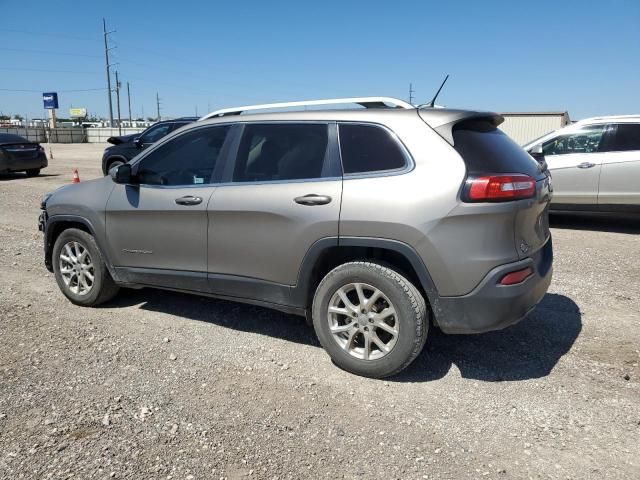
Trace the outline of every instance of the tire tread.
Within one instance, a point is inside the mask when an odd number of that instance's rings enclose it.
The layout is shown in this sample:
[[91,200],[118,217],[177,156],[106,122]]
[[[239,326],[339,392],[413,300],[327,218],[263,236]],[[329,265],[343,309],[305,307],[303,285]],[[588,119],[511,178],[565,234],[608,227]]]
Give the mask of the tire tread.
[[[417,288],[407,279],[395,270],[391,268],[381,264],[369,261],[352,261],[340,265],[329,272],[322,280],[318,286],[316,291],[320,290],[324,284],[331,281],[332,277],[335,272],[354,267],[361,267],[371,270],[377,274],[386,277],[395,283],[408,298],[415,316],[416,324],[416,330],[412,349],[410,353],[402,364],[393,370],[380,375],[367,375],[373,378],[381,378],[395,375],[404,369],[413,362],[423,349],[427,338],[429,323],[429,310],[424,298]],[[316,300],[314,297],[314,305]]]

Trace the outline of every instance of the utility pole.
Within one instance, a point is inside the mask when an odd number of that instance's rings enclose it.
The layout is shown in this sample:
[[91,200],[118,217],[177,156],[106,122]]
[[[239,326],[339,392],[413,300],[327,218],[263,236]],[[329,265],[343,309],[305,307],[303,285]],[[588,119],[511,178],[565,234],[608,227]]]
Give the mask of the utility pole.
[[412,83],[409,83],[409,102],[412,106],[413,104],[413,100],[414,96],[412,95],[416,92],[413,90]]
[[130,128],[132,125],[132,120],[131,107],[130,90],[130,86],[128,81],[127,83],[127,90],[128,104],[128,108],[129,116]]
[[106,27],[106,21],[103,17],[103,28],[104,42],[105,56],[106,66],[107,86],[108,96],[109,114],[110,122],[109,126],[112,127],[114,118],[113,117],[113,110],[112,103],[110,74],[109,53],[110,48],[108,46],[108,35],[114,31],[107,32]]
[[158,123],[161,119],[160,112],[160,100],[158,92],[157,92],[156,96],[157,112],[157,119]]
[[119,135],[122,135],[121,120],[120,99],[120,87],[121,85],[118,76],[118,72],[117,70],[115,71],[116,85],[117,109],[118,123],[118,127]]

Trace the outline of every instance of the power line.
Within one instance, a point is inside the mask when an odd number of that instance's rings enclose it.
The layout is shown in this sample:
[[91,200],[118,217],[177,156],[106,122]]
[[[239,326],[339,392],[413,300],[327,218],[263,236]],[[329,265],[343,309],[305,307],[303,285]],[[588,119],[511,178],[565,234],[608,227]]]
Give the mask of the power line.
[[20,52],[29,53],[43,54],[50,55],[57,55],[78,56],[92,58],[102,58],[97,55],[93,55],[85,54],[74,52],[65,52],[46,50],[40,50],[26,49],[16,48],[0,47],[0,50]]
[[0,70],[7,71],[28,71],[32,72],[53,73],[59,73],[80,74],[98,74],[101,72],[87,71],[61,70],[55,70],[32,68],[10,67],[0,67]]
[[130,90],[130,85],[128,81],[127,82],[127,94],[128,102],[129,122],[129,127],[133,126],[132,125],[131,103]]
[[413,100],[415,91],[412,86],[412,83],[409,83],[409,104],[413,105]]
[[[79,89],[59,90],[56,92],[63,93],[81,92],[98,91],[102,91],[107,90],[104,88],[93,88],[89,89]],[[32,92],[41,93],[48,90],[46,89],[41,89],[37,90],[33,89],[14,89],[0,88],[0,91],[17,92]]]
[[115,73],[116,83],[116,91],[117,105],[118,125],[119,135],[123,134],[122,133],[121,120],[120,99],[120,86],[121,86],[118,75],[118,71],[116,69]]
[[92,41],[98,41],[100,40],[97,36],[96,38],[90,37],[83,37],[65,34],[48,32],[32,31],[13,29],[0,29],[0,32],[14,33],[18,33],[31,35],[35,35],[56,37],[73,39],[77,40]]
[[108,35],[113,32],[107,32],[106,27],[106,21],[103,17],[103,24],[104,46],[105,60],[106,70],[107,84],[108,98],[109,114],[110,122],[109,126],[113,128],[113,116],[112,95],[110,75],[109,51],[110,49],[108,46]]

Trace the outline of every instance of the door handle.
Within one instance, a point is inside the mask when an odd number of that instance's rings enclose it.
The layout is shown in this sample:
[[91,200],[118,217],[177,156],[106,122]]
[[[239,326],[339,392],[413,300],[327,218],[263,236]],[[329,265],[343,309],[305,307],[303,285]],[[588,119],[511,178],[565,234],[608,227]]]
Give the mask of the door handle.
[[203,198],[195,196],[188,195],[175,199],[175,203],[179,205],[190,206],[197,205],[201,203]]
[[591,168],[595,166],[595,164],[590,162],[584,162],[576,166],[579,167],[577,168],[584,169]]
[[294,198],[294,201],[299,204],[308,206],[319,205],[324,205],[330,203],[332,199],[331,196],[311,194],[306,195]]

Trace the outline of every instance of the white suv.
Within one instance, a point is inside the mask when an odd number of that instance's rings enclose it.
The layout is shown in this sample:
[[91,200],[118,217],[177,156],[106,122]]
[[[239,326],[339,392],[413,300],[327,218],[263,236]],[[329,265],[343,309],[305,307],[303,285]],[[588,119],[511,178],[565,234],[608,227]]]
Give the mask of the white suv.
[[640,213],[640,115],[599,117],[583,120],[559,130],[555,131],[524,146],[529,153],[540,161],[546,161],[553,178],[554,194],[550,208],[556,210]]

